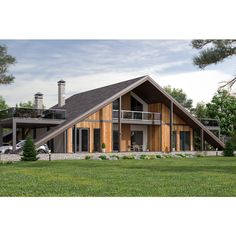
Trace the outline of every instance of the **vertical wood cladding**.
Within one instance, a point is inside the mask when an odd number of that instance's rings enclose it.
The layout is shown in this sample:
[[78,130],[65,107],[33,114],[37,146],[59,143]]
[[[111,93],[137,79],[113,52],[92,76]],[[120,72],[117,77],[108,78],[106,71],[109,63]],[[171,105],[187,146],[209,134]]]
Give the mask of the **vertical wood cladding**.
[[[101,134],[101,143],[105,143],[106,145],[106,151],[111,153],[112,149],[112,122],[106,122],[112,120],[112,104],[109,104],[102,109],[95,113],[91,115],[86,119],[87,121],[80,122],[76,124],[77,129],[78,128],[89,128],[90,132],[90,141],[89,139],[90,147],[90,152],[94,152],[94,129],[96,128],[100,128]],[[72,128],[68,129],[68,144],[67,148],[69,153],[73,152],[72,147]]]
[[130,93],[128,93],[122,96],[122,110],[131,110],[131,98],[129,97],[131,97]]
[[[170,120],[170,112],[168,107],[163,104],[157,103],[153,104],[148,104],[148,112],[160,112],[162,117],[162,125],[148,125],[148,147],[150,151],[157,151],[170,152],[170,128],[169,124]],[[110,104],[105,107],[97,112],[91,115],[84,121],[76,124],[77,128],[90,128],[90,152],[94,152],[94,135],[94,128],[100,128],[101,134],[101,143],[106,143],[106,152],[112,152],[112,140],[113,136],[112,131],[112,104]],[[178,116],[174,112],[173,117],[173,131],[176,131],[177,143],[176,147],[176,151],[180,151],[180,131],[190,131],[190,136],[191,150],[193,150],[193,131],[191,127],[187,126],[185,122]],[[122,124],[122,130],[121,151],[128,151],[128,148],[131,144],[130,124]],[[130,100],[130,93],[128,93],[122,97],[122,110],[130,110],[131,105]],[[72,128],[69,128],[67,133],[68,133],[67,140],[68,138],[67,149],[68,153],[73,152],[72,145]]]
[[131,126],[128,124],[122,124],[122,128],[121,143],[121,151],[127,151],[129,150],[128,147],[129,146],[131,145]]

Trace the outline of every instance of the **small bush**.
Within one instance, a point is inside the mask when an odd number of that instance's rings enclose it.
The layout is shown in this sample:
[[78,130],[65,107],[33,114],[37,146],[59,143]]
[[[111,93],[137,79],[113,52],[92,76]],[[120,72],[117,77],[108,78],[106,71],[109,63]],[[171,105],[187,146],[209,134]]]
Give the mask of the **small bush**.
[[111,160],[113,158],[119,159],[119,156],[117,155],[112,155],[110,156]]
[[226,142],[224,152],[223,150],[223,155],[226,156],[234,156],[234,145],[231,140],[230,140]]
[[156,158],[163,158],[162,155],[158,154],[157,153]]
[[102,143],[101,147],[103,148],[101,149],[105,149],[106,147],[105,143]]
[[145,159],[146,155],[142,154],[140,157],[140,159]]
[[21,157],[21,161],[35,161],[39,159],[37,156],[37,152],[32,138],[33,137],[29,136],[26,139],[26,140],[23,147],[23,156]]
[[91,158],[91,157],[87,155],[86,157],[85,155],[85,160],[90,160]]
[[156,155],[141,155],[140,159],[149,160],[155,160],[156,159]]
[[101,155],[98,157],[102,160],[107,160],[107,157],[105,155]]
[[0,165],[10,164],[14,164],[13,163],[12,161],[0,161]]
[[123,159],[126,160],[130,160],[135,159],[135,156],[133,155],[127,155],[123,156]]

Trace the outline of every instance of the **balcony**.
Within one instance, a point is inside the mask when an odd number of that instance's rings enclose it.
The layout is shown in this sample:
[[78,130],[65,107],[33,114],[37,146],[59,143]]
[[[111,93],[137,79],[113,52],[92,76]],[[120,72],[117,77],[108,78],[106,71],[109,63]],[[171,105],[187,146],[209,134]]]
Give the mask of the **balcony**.
[[12,118],[18,118],[27,119],[31,118],[38,119],[43,119],[58,120],[62,120],[66,119],[66,112],[65,110],[57,109],[40,109],[22,108],[15,108],[13,107],[8,109],[0,111],[0,120]]
[[[122,123],[131,124],[146,124],[153,125],[151,124],[160,125],[161,123],[161,115],[162,114],[153,112],[135,111],[125,110],[121,110],[121,119]],[[118,122],[118,110],[113,110],[113,120],[114,122]]]
[[210,130],[219,130],[220,128],[219,120],[215,119],[205,118],[199,118],[198,120],[205,126]]

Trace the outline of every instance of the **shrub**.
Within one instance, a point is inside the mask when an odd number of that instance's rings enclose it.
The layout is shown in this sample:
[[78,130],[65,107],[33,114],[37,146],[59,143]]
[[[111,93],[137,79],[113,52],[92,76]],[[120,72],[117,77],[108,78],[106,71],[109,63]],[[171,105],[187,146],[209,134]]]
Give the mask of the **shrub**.
[[135,156],[133,155],[127,155],[123,156],[123,159],[126,160],[130,160],[135,159]]
[[85,155],[85,160],[90,160],[91,158],[91,157],[87,155],[86,157]]
[[157,153],[156,158],[163,158],[162,155],[158,154]]
[[226,142],[224,151],[223,152],[224,156],[234,156],[234,145],[231,140],[230,140]]
[[140,157],[140,159],[145,159],[146,155],[144,154],[143,153]]
[[102,143],[101,147],[103,148],[101,149],[105,149],[106,147],[105,143]]
[[101,155],[98,157],[102,160],[106,160],[108,158],[104,155]]
[[112,155],[110,156],[111,160],[113,158],[119,159],[119,156],[117,155]]
[[22,161],[35,161],[39,159],[37,156],[37,152],[32,138],[33,137],[29,136],[26,139],[26,140],[23,146],[23,156],[21,158]]

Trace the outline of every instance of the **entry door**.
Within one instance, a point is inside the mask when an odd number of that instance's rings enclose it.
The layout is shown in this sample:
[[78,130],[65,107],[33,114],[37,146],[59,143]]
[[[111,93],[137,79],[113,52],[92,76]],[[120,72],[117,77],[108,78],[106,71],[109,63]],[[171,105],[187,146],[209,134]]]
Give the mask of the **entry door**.
[[82,152],[89,152],[89,129],[80,129],[80,139],[79,137],[80,141],[80,146],[79,150]]

